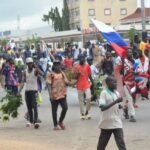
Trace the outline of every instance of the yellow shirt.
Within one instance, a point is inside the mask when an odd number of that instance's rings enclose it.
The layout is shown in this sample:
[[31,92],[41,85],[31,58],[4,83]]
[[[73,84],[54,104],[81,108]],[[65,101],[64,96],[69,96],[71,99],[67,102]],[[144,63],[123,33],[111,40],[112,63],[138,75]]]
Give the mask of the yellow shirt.
[[9,50],[6,52],[10,55],[13,55],[14,51],[13,53],[13,50]]

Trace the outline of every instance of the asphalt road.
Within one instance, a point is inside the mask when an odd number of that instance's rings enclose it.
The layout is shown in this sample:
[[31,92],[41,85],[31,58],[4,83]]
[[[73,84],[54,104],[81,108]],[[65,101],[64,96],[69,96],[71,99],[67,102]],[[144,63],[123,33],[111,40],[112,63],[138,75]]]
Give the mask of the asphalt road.
[[[24,119],[24,115],[26,111],[26,107],[25,102],[19,111],[20,114],[18,118],[14,120],[10,120],[9,122],[5,122],[0,121],[0,150],[96,150],[97,143],[100,132],[98,128],[98,124],[100,116],[99,109],[96,103],[92,103],[91,112],[92,119],[84,121],[80,120],[79,106],[77,97],[77,93],[75,89],[69,88],[68,91],[68,110],[67,115],[65,120],[65,124],[67,129],[64,131],[53,131],[53,124],[51,114],[51,106],[48,97],[48,93],[45,91],[42,93],[44,101],[42,105],[39,108],[39,117],[42,121],[41,127],[37,130],[30,128],[26,128],[26,120]],[[150,150],[150,100],[144,101],[139,100],[138,103],[139,107],[136,111],[136,115],[137,123],[131,123],[123,119],[125,140],[127,148],[127,150]],[[114,140],[114,137],[112,136],[106,149],[107,150],[118,150]],[[0,92],[2,97],[3,91],[1,88]],[[59,112],[61,110],[59,106]]]

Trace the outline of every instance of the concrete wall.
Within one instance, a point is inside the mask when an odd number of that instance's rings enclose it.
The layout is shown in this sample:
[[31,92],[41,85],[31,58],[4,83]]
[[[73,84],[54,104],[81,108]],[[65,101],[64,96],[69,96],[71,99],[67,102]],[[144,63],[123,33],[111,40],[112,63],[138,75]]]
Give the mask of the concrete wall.
[[[101,21],[105,23],[109,23],[114,26],[115,26],[119,25],[119,21],[122,17],[123,18],[132,13],[136,10],[137,6],[137,0],[95,0],[91,1],[87,0],[79,0],[77,1],[73,0],[69,0],[71,1],[69,7],[71,8],[69,9],[76,8],[80,7],[80,16],[75,17],[72,21],[77,22],[77,20],[79,20],[81,25],[81,28],[89,28],[90,20],[92,18],[94,18]],[[104,15],[104,9],[106,8],[110,8],[111,10],[111,15]],[[125,15],[120,15],[120,9],[122,8],[127,8],[127,14]],[[90,9],[95,9],[95,16],[89,16],[88,11]]]

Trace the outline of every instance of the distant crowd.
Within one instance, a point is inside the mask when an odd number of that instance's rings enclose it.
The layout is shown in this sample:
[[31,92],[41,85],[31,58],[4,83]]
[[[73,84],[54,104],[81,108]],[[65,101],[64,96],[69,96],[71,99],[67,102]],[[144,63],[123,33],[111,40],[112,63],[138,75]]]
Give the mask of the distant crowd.
[[[91,119],[90,111],[91,105],[91,101],[97,102],[102,112],[100,124],[100,128],[102,129],[98,145],[98,150],[106,149],[105,148],[112,132],[115,134],[118,147],[122,150],[126,149],[123,139],[122,124],[120,118],[119,111],[123,110],[125,118],[132,122],[136,122],[135,115],[135,110],[138,106],[136,103],[137,95],[140,95],[142,100],[147,100],[149,99],[150,77],[150,43],[143,39],[138,45],[131,47],[126,51],[126,55],[124,58],[118,55],[108,43],[102,43],[98,42],[93,44],[88,42],[85,48],[81,48],[76,44],[67,43],[63,49],[58,43],[57,49],[53,49],[44,43],[44,45],[40,43],[36,45],[26,46],[22,49],[17,47],[14,41],[10,41],[5,47],[1,47],[0,56],[0,70],[1,86],[14,95],[21,95],[23,89],[25,84],[25,99],[27,107],[27,112],[24,117],[28,120],[27,127],[39,128],[41,120],[38,117],[38,98],[41,94],[42,90],[48,90],[49,95],[52,108],[52,115],[54,127],[54,130],[65,130],[64,120],[68,109],[67,98],[67,86],[71,86],[71,78],[74,78],[78,95],[81,118],[83,120],[87,120]],[[97,86],[100,86],[95,88],[95,81],[99,79],[102,75],[106,80]],[[62,110],[59,119],[57,119],[57,113],[58,105],[62,106]],[[99,95],[95,95],[95,90],[101,86],[103,90]],[[68,71],[72,76],[68,77]],[[109,128],[111,131],[107,132]]]

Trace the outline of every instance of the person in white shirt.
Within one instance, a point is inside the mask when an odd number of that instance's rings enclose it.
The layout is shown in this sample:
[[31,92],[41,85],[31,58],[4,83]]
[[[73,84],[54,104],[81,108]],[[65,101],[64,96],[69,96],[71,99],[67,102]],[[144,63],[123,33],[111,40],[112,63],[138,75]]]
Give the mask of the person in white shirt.
[[121,118],[121,113],[122,107],[120,103],[120,102],[124,101],[123,100],[120,96],[119,92],[116,90],[117,86],[117,84],[116,79],[112,76],[108,76],[106,79],[107,88],[102,91],[99,101],[99,106],[101,110],[102,114],[101,113],[101,118],[99,127],[101,128],[101,132],[99,138],[98,144],[97,146],[97,150],[105,150],[105,149],[112,134],[113,133],[119,150],[126,150],[126,148],[123,135],[123,130]]
[[33,57],[36,51],[35,50],[35,49],[34,45],[31,45],[31,49],[30,49],[32,57]]
[[93,79],[98,78],[99,72],[98,67],[97,69],[96,64],[93,64],[93,58],[91,57],[87,57],[87,62],[90,66],[90,68],[92,73],[92,77]]
[[38,122],[38,118],[37,101],[38,87],[37,82],[37,78],[39,74],[43,74],[42,73],[37,67],[34,63],[32,58],[30,57],[29,56],[26,60],[27,66],[27,68],[25,72],[24,73],[22,84],[22,87],[20,89],[18,93],[21,93],[22,88],[23,90],[24,84],[25,83],[26,83],[25,94],[25,98],[28,111],[29,117],[29,123],[27,123],[27,127],[32,127],[33,125],[36,130],[39,126]]
[[78,56],[82,53],[80,48],[79,48],[77,44],[76,43],[74,50],[73,57],[75,64],[78,63]]
[[15,63],[18,65],[18,64],[23,65],[24,65],[23,58],[22,58],[20,53],[16,53]]
[[41,57],[39,61],[40,63],[41,68],[44,74],[43,79],[42,77],[43,81],[42,81],[44,88],[45,86],[45,90],[47,86],[46,85],[46,77],[48,69],[48,65],[49,67],[48,63],[51,62],[50,58],[46,56],[46,54],[44,51],[43,55],[42,59]]

